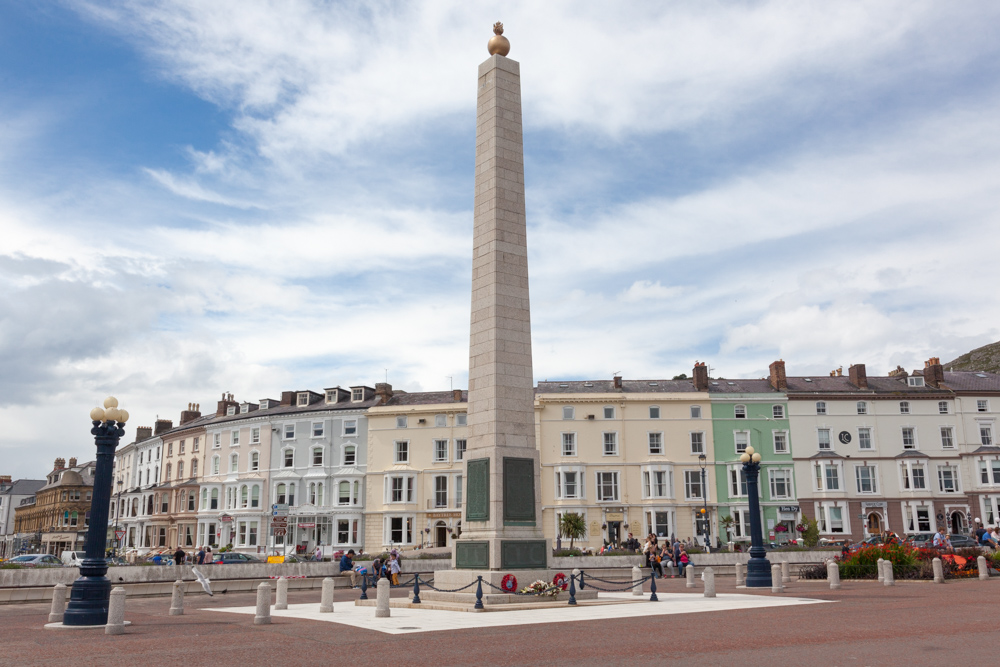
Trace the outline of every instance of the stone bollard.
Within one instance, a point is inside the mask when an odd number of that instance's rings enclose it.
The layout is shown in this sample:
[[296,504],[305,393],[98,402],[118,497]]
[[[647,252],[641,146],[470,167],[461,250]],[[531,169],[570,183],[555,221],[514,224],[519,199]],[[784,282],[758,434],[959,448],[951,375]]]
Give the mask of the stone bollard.
[[894,586],[894,578],[893,565],[892,561],[886,560],[883,563],[883,582],[884,586]]
[[739,586],[744,586],[745,584],[744,564],[740,562],[735,563],[736,585]]
[[270,607],[271,597],[271,589],[269,583],[263,581],[257,588],[256,611],[254,622],[255,625],[271,624],[271,611]]
[[979,574],[979,579],[984,580],[989,578],[989,574],[988,570],[987,561],[984,556],[980,555],[977,559],[977,562]]
[[632,571],[632,581],[639,582],[633,585],[633,596],[643,596],[642,582],[638,580],[642,579],[641,569],[637,566],[633,566]]
[[390,596],[390,586],[387,578],[382,578],[378,581],[377,588],[377,596],[375,618],[385,618],[390,617],[390,608],[389,604]]
[[48,623],[62,623],[66,605],[66,594],[67,586],[64,584],[58,584],[54,586],[50,611],[48,618]]
[[942,562],[940,558],[934,558],[932,562],[934,579],[934,583],[945,583]]
[[106,635],[117,635],[124,634],[125,630],[125,623],[124,618],[125,608],[126,592],[124,588],[119,586],[113,589],[110,594],[108,618],[105,631]]
[[171,605],[169,611],[169,615],[183,615],[184,611],[184,604],[183,600],[184,594],[184,583],[180,579],[174,582],[172,589]]
[[716,596],[715,576],[713,568],[708,567],[703,570],[704,582],[704,597],[709,598],[715,598]]
[[772,584],[772,593],[779,593],[783,592],[784,586],[783,588],[781,573],[781,566],[778,564],[773,564],[771,568]]
[[685,570],[686,580],[686,588],[696,588],[694,566],[688,565]]
[[288,581],[286,577],[280,576],[277,581],[275,601],[274,610],[287,610],[288,606],[287,602],[288,586]]
[[883,565],[885,561],[881,557],[877,561],[877,567],[878,581],[883,583],[884,579],[884,570]]
[[330,613],[334,611],[333,606],[335,582],[333,578],[328,577],[323,580],[322,585],[320,613]]
[[827,574],[829,585],[831,590],[837,590],[841,588],[841,584],[839,572],[839,567],[835,561],[831,560],[827,562]]
[[781,578],[782,584],[789,583],[791,582],[790,573],[789,563],[786,561],[780,564]]

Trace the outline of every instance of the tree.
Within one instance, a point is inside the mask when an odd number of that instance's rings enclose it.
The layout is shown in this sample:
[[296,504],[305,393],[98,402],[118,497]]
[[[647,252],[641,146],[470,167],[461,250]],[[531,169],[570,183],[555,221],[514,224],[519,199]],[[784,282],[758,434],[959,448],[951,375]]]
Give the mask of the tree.
[[810,519],[805,519],[804,521],[806,528],[802,534],[804,543],[808,547],[814,547],[818,544],[819,536],[818,524],[816,520]]
[[572,549],[574,540],[584,538],[587,533],[587,529],[584,516],[577,513],[566,513],[561,516],[560,523],[560,531],[563,536],[571,538],[570,549]]
[[724,516],[719,518],[719,524],[725,529],[727,537],[728,542],[730,537],[730,532],[732,528],[735,524],[735,520],[730,516]]
[[685,372],[681,374],[677,375],[672,378],[674,380],[683,380],[688,379],[688,377]]

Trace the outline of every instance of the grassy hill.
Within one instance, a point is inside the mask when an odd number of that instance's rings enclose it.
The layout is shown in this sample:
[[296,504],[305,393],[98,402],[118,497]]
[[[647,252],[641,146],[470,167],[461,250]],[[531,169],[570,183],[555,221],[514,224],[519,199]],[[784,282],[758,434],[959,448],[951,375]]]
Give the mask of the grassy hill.
[[954,370],[979,371],[1000,373],[1000,341],[972,350],[943,365],[946,370]]

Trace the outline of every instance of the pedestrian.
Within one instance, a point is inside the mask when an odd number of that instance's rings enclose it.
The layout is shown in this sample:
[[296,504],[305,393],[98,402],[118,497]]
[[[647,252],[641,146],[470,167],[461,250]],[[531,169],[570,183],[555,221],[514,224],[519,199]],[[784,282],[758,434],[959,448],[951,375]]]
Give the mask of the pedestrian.
[[211,545],[208,545],[206,549],[206,558],[205,562],[210,565],[213,561],[213,554]]
[[395,586],[399,586],[399,579],[400,567],[398,559],[396,556],[392,556],[390,562],[390,566],[391,584]]
[[179,565],[184,564],[186,558],[186,554],[179,545],[177,549],[173,555],[175,565]]
[[339,570],[341,573],[350,571],[352,587],[358,588],[357,579],[359,573],[355,571],[353,561],[355,553],[353,549],[351,549],[345,554],[341,558],[339,566]]
[[199,566],[205,563],[206,554],[204,545],[203,547],[202,545],[197,553],[196,561]]
[[934,534],[932,545],[936,548],[946,548],[947,537],[945,533],[945,527],[940,527],[937,533]]
[[988,531],[984,528],[979,517],[975,519],[976,526],[973,537],[976,541],[976,543],[981,545],[984,544],[983,536],[988,535]]
[[378,557],[375,557],[372,563],[372,572],[373,586],[377,583],[381,573],[381,569],[382,559]]
[[322,543],[316,547],[314,554],[314,560],[318,561],[322,560],[323,556],[323,552]]
[[678,559],[678,564],[679,572],[680,576],[683,576],[685,572],[685,568],[690,564],[689,558],[686,550],[682,545],[680,548],[680,553]]

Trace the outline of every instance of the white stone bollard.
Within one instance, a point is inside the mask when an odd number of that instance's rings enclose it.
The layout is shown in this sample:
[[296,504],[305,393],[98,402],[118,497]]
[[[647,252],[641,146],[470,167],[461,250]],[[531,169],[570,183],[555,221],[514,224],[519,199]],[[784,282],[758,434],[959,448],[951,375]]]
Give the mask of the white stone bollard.
[[877,567],[878,581],[883,583],[884,579],[884,570],[883,566],[885,561],[880,557],[877,562]]
[[736,562],[735,566],[736,584],[738,586],[744,586],[745,582],[744,565],[740,562]]
[[180,579],[174,582],[172,589],[171,605],[169,611],[169,615],[183,615],[184,611],[184,604],[183,600],[184,594],[184,583]]
[[690,564],[686,566],[685,575],[686,573],[686,588],[694,588],[696,587],[694,567]]
[[633,596],[643,596],[642,582],[638,580],[642,579],[641,569],[637,566],[633,566],[632,571],[632,581],[637,582],[633,586]]
[[277,581],[275,601],[274,610],[287,610],[288,606],[287,602],[288,586],[288,581],[286,577],[280,576]]
[[254,622],[255,625],[271,624],[271,611],[270,607],[271,597],[271,588],[268,582],[262,582],[257,588],[256,611]]
[[124,634],[125,630],[125,623],[124,619],[125,609],[126,592],[124,588],[119,586],[113,589],[110,594],[108,620],[105,631],[106,635],[117,635]]
[[334,611],[333,605],[335,582],[333,578],[328,577],[323,580],[322,585],[320,613],[330,613]]
[[48,623],[62,623],[66,605],[66,596],[67,586],[64,584],[58,584],[54,586],[50,611],[48,618]]
[[934,583],[945,583],[944,575],[943,570],[943,566],[942,562],[940,558],[934,558],[932,562],[934,579]]
[[894,586],[894,578],[893,565],[892,561],[886,560],[883,563],[883,582],[884,586]]
[[827,562],[827,574],[830,587],[831,590],[837,590],[841,588],[841,584],[839,572],[839,567],[835,561],[831,560]]
[[781,578],[782,584],[789,583],[791,582],[790,573],[789,562],[785,561],[780,564],[781,574]]
[[390,617],[390,608],[389,604],[390,596],[390,585],[388,579],[382,578],[378,581],[377,588],[377,593],[375,618],[385,618]]
[[988,570],[987,561],[984,556],[980,555],[977,559],[977,562],[979,574],[979,579],[984,580],[989,578],[989,574]]
[[713,568],[708,567],[703,570],[704,584],[704,597],[711,598],[716,598],[715,574]]
[[772,584],[772,593],[779,593],[783,592],[783,588],[781,573],[781,566],[778,564],[773,564],[771,568]]

